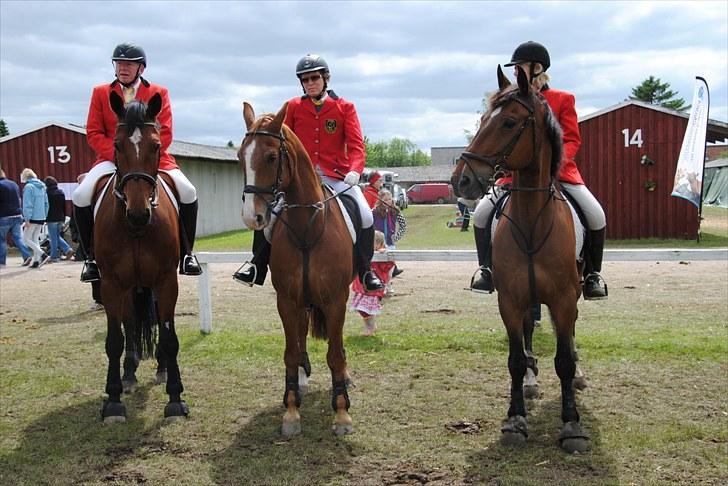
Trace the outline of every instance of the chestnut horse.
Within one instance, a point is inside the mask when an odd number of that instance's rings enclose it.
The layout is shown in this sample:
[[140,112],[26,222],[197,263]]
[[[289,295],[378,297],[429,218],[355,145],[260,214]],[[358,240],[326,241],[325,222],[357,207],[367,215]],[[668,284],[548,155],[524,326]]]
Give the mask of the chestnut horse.
[[497,177],[505,171],[513,172],[513,180],[509,197],[502,211],[493,240],[493,277],[498,296],[499,310],[509,338],[508,366],[511,377],[511,399],[508,417],[502,428],[504,443],[522,443],[528,435],[524,397],[524,376],[537,374],[536,360],[531,351],[534,307],[542,303],[548,305],[557,339],[555,367],[561,382],[563,428],[558,439],[562,447],[569,452],[585,450],[588,445],[588,437],[581,427],[572,385],[576,369],[574,339],[575,322],[577,318],[577,301],[581,294],[580,271],[577,261],[574,224],[571,211],[556,182],[561,155],[561,131],[546,101],[533,90],[525,73],[518,68],[517,85],[512,85],[498,65],[499,90],[491,97],[489,110],[482,117],[478,131],[458,162],[451,179],[456,194],[471,199],[482,197]]
[[270,230],[271,248],[270,266],[272,282],[277,294],[277,307],[285,332],[285,389],[283,401],[286,410],[282,424],[282,435],[291,436],[301,432],[300,418],[301,392],[306,390],[310,371],[306,343],[309,326],[313,337],[328,339],[327,361],[332,377],[332,406],[335,412],[334,433],[340,435],[353,432],[352,423],[348,410],[350,403],[346,386],[350,383],[343,343],[343,329],[350,283],[354,277],[352,240],[339,206],[332,196],[327,194],[300,139],[283,123],[287,108],[287,102],[276,115],[266,114],[256,120],[253,107],[246,102],[242,109],[247,130],[238,153],[245,178],[243,220],[250,229],[261,230],[271,225],[273,213],[277,222]]
[[[135,371],[142,354],[139,344],[146,343],[149,355],[157,329],[159,333],[157,383],[166,380],[166,391],[170,399],[164,410],[165,421],[181,420],[188,415],[187,405],[180,399],[183,388],[177,361],[179,345],[174,326],[174,314],[178,295],[177,268],[179,257],[178,220],[174,204],[166,191],[158,189],[160,145],[159,129],[156,118],[162,107],[161,97],[156,93],[148,104],[135,100],[125,106],[120,96],[111,91],[110,104],[118,119],[114,143],[116,171],[111,182],[114,188],[104,191],[98,204],[94,234],[95,254],[101,276],[101,293],[107,317],[106,353],[109,359],[106,388],[108,399],[103,403],[102,418],[107,423],[125,420],[125,408],[121,400],[121,392],[132,392],[136,384]],[[126,336],[126,351],[123,381],[120,375],[120,359],[125,346],[124,332]]]

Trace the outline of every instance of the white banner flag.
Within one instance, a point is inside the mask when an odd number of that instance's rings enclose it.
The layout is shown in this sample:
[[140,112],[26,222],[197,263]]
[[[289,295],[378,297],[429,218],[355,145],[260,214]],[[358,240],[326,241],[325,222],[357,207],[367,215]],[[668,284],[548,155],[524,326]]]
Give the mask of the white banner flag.
[[707,83],[702,77],[696,77],[694,93],[690,116],[681,148],[674,180],[674,187],[671,195],[684,198],[693,203],[699,208],[702,188],[705,148],[709,108],[709,95]]

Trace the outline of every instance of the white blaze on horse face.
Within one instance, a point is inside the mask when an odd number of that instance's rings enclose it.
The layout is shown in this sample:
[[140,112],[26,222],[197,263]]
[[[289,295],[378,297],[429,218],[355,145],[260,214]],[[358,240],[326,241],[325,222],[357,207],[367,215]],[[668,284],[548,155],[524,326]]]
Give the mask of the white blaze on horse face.
[[134,145],[136,151],[137,157],[139,157],[140,149],[139,145],[142,139],[142,137],[141,130],[137,127],[134,131],[130,138],[130,140]]
[[502,108],[503,107],[499,107],[490,112],[490,113],[486,121],[485,126],[489,125],[490,122],[501,112]]
[[[256,176],[255,171],[252,166],[252,157],[256,147],[256,142],[254,138],[249,145],[245,149],[243,153],[243,158],[245,170],[246,184],[252,186],[256,186]],[[243,209],[243,220],[248,227],[252,229],[259,229],[255,227],[256,223],[255,196],[256,195],[248,193],[245,197]]]

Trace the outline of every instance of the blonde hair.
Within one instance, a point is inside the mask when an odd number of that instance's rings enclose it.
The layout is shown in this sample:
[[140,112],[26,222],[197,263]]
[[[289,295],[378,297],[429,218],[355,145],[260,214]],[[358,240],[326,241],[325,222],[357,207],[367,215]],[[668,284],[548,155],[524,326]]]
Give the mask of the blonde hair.
[[[540,91],[544,85],[548,84],[551,79],[549,75],[543,70],[543,65],[537,62],[533,62],[534,77],[531,81],[532,86],[538,91]],[[522,68],[525,73],[530,73],[529,66],[530,62],[525,62],[517,65]]]
[[375,229],[374,240],[374,250],[378,250],[385,247],[385,240],[384,233],[380,231],[376,230]]
[[25,183],[28,180],[32,178],[37,178],[36,174],[33,170],[29,168],[25,168],[21,173],[20,180],[21,178],[21,182]]

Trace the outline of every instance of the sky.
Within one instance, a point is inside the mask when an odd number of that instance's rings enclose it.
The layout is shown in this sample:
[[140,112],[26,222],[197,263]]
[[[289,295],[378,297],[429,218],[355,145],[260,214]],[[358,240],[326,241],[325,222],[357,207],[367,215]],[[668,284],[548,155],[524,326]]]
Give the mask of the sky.
[[113,81],[112,51],[118,43],[132,41],[144,47],[149,61],[144,77],[169,89],[174,119],[175,140],[221,146],[231,140],[238,146],[244,133],[242,101],[251,102],[257,114],[278,111],[285,101],[302,93],[294,72],[297,61],[308,52],[323,55],[331,69],[330,89],[356,105],[364,135],[374,142],[406,137],[427,153],[434,147],[466,145],[464,130],[474,130],[485,94],[497,88],[496,66],[507,63],[516,45],[530,39],[544,44],[550,51],[552,86],[574,93],[580,117],[625,101],[633,88],[652,75],[667,83],[690,105],[696,76],[707,79],[711,96],[710,119],[728,121],[728,4],[727,0],[678,2],[597,1],[483,2],[472,1],[400,2],[253,2],[129,2],[42,2],[1,0],[0,5],[0,116],[13,134],[51,122],[85,125],[92,86]]

